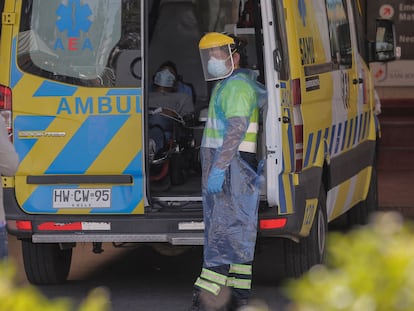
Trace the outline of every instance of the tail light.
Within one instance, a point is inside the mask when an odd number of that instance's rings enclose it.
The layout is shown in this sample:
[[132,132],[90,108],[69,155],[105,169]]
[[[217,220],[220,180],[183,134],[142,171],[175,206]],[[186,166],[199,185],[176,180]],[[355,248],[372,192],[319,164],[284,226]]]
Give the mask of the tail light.
[[285,227],[285,226],[287,222],[287,218],[280,218],[276,219],[261,219],[259,222],[259,228],[262,230],[279,229]]
[[298,172],[302,170],[303,164],[303,123],[302,114],[300,108],[301,102],[302,104],[301,97],[301,88],[299,79],[292,80],[291,86],[292,90],[294,110],[294,116],[295,138],[295,171]]
[[3,86],[0,85],[0,113],[4,120],[7,128],[10,140],[12,140],[12,133],[13,135],[12,126],[12,92],[10,88]]

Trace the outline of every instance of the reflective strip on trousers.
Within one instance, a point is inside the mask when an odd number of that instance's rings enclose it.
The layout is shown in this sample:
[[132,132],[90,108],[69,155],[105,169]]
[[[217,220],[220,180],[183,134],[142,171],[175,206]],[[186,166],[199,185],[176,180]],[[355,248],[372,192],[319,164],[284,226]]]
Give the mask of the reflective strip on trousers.
[[227,286],[232,287],[236,289],[241,289],[250,290],[251,288],[251,280],[249,279],[239,279],[234,277],[230,277],[227,281]]
[[230,273],[238,274],[243,275],[252,275],[252,267],[251,265],[239,264],[231,264],[229,272]]
[[213,282],[221,285],[225,285],[227,281],[227,276],[225,275],[220,274],[208,269],[204,268],[202,270],[201,276],[202,278]]
[[196,286],[209,292],[215,295],[216,297],[220,292],[221,288],[220,285],[198,278],[196,282],[195,281],[195,286]]

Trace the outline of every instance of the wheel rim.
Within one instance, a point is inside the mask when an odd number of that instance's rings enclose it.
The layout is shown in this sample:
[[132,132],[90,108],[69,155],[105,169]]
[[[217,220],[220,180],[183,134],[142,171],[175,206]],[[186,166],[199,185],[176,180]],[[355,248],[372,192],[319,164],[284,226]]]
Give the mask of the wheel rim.
[[320,257],[322,259],[324,255],[325,246],[326,236],[326,226],[324,217],[323,213],[319,208],[318,215],[318,245]]

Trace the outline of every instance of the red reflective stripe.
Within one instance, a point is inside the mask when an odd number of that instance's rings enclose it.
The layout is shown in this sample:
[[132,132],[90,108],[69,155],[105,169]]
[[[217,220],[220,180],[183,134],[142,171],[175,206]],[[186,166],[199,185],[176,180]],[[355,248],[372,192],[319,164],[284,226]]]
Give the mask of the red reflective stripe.
[[302,102],[301,93],[301,88],[300,79],[295,79],[291,81],[292,96],[293,104],[295,108],[296,113],[294,121],[295,127],[294,125],[295,131],[295,172],[301,171],[303,167],[303,123],[301,111],[299,106],[300,106]]
[[302,170],[303,162],[303,126],[302,124],[300,125],[295,125],[295,141],[296,143],[295,148],[295,152],[296,164],[295,171],[297,172]]
[[82,230],[82,224],[81,222],[67,223],[61,223],[49,222],[45,222],[47,223],[43,223],[38,226],[38,230],[57,231],[65,231]]
[[12,94],[11,89],[5,86],[0,85],[0,109],[3,110],[11,110],[12,108]]
[[13,129],[12,128],[12,93],[11,89],[5,86],[1,85],[0,86],[0,107],[1,115],[4,119],[8,133],[10,141],[13,141],[12,136]]
[[287,221],[287,219],[285,218],[280,218],[278,219],[263,219],[259,221],[259,225],[260,229],[273,229],[282,228],[286,225]]

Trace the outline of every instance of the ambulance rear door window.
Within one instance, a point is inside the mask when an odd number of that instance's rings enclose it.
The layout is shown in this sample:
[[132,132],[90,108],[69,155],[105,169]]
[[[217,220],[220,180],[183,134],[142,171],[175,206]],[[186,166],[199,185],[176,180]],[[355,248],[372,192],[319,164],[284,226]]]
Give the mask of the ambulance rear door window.
[[[18,38],[18,64],[22,70],[46,78],[73,84],[95,87],[109,87],[119,85],[116,66],[124,49],[134,51],[137,59],[140,55],[140,3],[136,1],[100,0],[73,1],[67,0],[24,0],[23,5],[23,10],[20,32]],[[140,81],[134,81],[130,85],[138,86]],[[129,57],[130,65],[134,62],[134,58]]]

